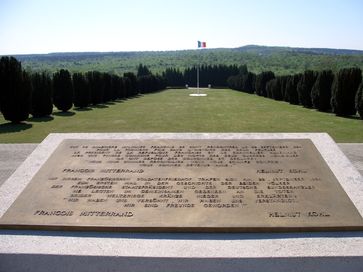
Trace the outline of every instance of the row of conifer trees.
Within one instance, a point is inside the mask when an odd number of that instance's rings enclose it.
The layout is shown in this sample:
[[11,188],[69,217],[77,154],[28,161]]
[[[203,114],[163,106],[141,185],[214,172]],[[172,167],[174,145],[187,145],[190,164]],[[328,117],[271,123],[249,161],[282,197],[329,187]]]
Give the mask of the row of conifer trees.
[[354,115],[358,112],[363,120],[363,92],[362,71],[358,68],[344,68],[335,73],[330,70],[316,71],[308,70],[300,74],[280,76],[276,76],[273,72],[269,71],[263,72],[257,75],[248,71],[246,66],[245,69],[240,69],[239,75],[231,76],[228,80],[228,86],[232,89],[255,94],[277,100],[285,101],[297,105],[301,105],[308,108],[314,108],[320,111],[328,112],[332,112],[339,116],[349,116]]
[[[5,119],[14,122],[20,122],[27,119],[30,113],[35,117],[42,117],[52,115],[53,105],[64,113],[73,107],[83,108],[104,103],[118,99],[123,99],[143,93],[155,92],[170,86],[183,86],[186,82],[191,83],[195,79],[196,67],[189,68],[182,73],[178,70],[169,68],[164,72],[163,76],[153,75],[147,67],[140,64],[136,75],[132,73],[125,73],[122,77],[96,71],[92,71],[85,73],[76,73],[72,75],[69,71],[62,69],[51,76],[47,73],[30,73],[23,70],[20,63],[14,57],[1,57],[0,62],[0,109]],[[308,70],[301,74],[277,76],[271,71],[263,72],[257,75],[249,71],[245,65],[237,66],[217,65],[213,66],[204,66],[200,68],[202,86],[209,84],[223,86],[226,80],[229,88],[291,103],[309,108],[315,108],[320,111],[333,112],[338,115],[344,116],[355,115],[357,111],[363,120],[363,92],[362,73],[359,68],[345,68],[334,74],[331,70],[317,71]]]
[[39,73],[33,73],[27,72],[22,69],[21,63],[12,57],[1,57],[0,62],[0,109],[5,119],[14,123],[16,123],[26,120],[30,113],[34,118],[43,117],[51,115],[53,111],[53,105],[59,110],[63,112],[69,111],[72,107],[83,108],[105,103],[119,99],[124,99],[141,94],[153,92],[166,88],[165,80],[162,77],[153,75],[145,66],[139,65],[138,74],[130,73],[126,73],[122,76],[108,74],[97,71],[92,71],[85,73],[77,73],[71,74],[68,70],[62,69],[52,75],[45,72]]

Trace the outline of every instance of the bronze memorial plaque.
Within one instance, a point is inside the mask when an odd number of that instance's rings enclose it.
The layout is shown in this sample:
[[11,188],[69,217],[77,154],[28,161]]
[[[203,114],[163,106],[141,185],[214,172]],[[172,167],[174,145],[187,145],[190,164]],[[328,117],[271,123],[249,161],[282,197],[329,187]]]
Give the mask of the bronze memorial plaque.
[[343,230],[363,230],[363,219],[310,139],[258,140],[206,140],[69,140],[63,141],[0,220],[1,228],[30,229],[110,231],[221,232],[312,231]]

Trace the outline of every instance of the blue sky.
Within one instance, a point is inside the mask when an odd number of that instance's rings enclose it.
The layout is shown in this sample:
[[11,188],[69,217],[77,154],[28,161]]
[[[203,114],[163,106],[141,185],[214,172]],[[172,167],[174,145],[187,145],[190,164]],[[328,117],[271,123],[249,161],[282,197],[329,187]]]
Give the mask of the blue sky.
[[90,51],[128,51],[151,50],[179,50],[196,48],[197,40],[206,41],[209,48],[228,47],[237,47],[250,44],[277,46],[312,47],[359,49],[363,50],[363,0],[98,0],[0,0],[0,54],[13,54]]

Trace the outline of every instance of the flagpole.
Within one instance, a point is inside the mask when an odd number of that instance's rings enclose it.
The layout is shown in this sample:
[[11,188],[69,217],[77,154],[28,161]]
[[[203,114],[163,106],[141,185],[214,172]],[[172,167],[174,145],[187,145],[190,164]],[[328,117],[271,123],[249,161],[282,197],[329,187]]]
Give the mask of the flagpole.
[[[207,96],[207,94],[201,94],[200,91],[200,71],[201,53],[197,53],[197,57],[198,61],[196,69],[197,69],[197,93],[194,93],[188,95],[190,96]],[[207,43],[198,41],[198,51],[201,48],[206,47],[206,44]]]

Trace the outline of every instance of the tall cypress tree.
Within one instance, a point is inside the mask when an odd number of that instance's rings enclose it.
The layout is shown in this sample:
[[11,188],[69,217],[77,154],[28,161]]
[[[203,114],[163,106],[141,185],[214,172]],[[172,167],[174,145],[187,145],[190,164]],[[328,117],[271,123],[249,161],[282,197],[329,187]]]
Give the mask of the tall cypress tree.
[[336,75],[333,82],[332,87],[332,93],[331,104],[333,112],[337,115],[343,116],[356,115],[355,102],[355,98],[358,87],[362,80],[362,71],[358,68],[347,68],[345,69],[341,69]]
[[275,78],[275,77],[274,73],[270,71],[265,71],[267,72],[262,72],[262,73],[257,75],[256,77],[256,81],[255,85],[256,93],[257,95],[266,97],[267,95],[266,90],[266,86],[267,82]]
[[21,63],[12,57],[2,57],[0,60],[0,106],[1,111],[5,119],[14,123],[18,123],[23,121],[27,119],[29,115],[30,111],[31,99],[32,87],[30,78],[28,74],[22,70]]
[[122,77],[123,81],[124,90],[122,94],[122,98],[125,98],[123,99],[130,97],[132,92],[131,88],[132,88],[131,84],[131,80],[127,77]]
[[242,76],[240,75],[233,75],[235,76],[230,76],[227,81],[227,83],[228,87],[234,90],[243,91],[243,87]]
[[60,71],[55,73],[53,76],[53,101],[58,110],[61,110],[62,112],[66,112],[72,108],[73,102],[73,89],[71,76],[68,70],[62,69]]
[[80,108],[85,108],[89,106],[90,100],[90,87],[86,78],[82,73],[74,73],[72,77],[73,81],[74,93],[74,106]]
[[255,89],[256,75],[254,73],[250,72],[246,73],[247,74],[242,75],[242,79],[243,91],[248,92],[246,93],[251,93],[251,94],[255,93]]
[[119,99],[125,99],[127,96],[127,83],[124,81],[126,81],[124,77],[119,77],[119,81],[118,96]]
[[137,78],[134,73],[130,72],[126,73],[124,73],[124,77],[125,77],[129,79],[128,84],[129,84],[129,88],[128,97],[137,95],[138,93]]
[[297,91],[299,96],[299,100],[300,102],[304,107],[311,108],[312,106],[311,92],[317,76],[315,72],[310,70],[306,70],[303,74],[301,79],[297,86]]
[[122,84],[121,78],[117,75],[112,75],[111,78],[111,100],[115,100],[122,97],[118,96],[120,95],[122,91],[121,88],[123,87]]
[[299,105],[299,99],[297,90],[297,86],[301,79],[302,75],[301,74],[297,74],[291,76],[287,79],[285,92],[285,98],[284,100],[289,102],[290,104]]
[[86,77],[90,87],[90,94],[91,104],[95,105],[100,104],[104,102],[104,84],[102,76],[102,73],[101,73],[97,71],[91,71],[86,73]]
[[52,91],[52,81],[50,75],[45,72],[41,73],[34,73],[32,76],[32,81],[33,91],[32,95],[31,114],[35,117],[42,117],[51,115],[53,110]]
[[282,86],[283,82],[281,81],[283,81],[281,76],[278,76],[280,77],[276,77],[273,81],[272,88],[272,98],[279,101],[283,100],[283,96],[282,92],[283,84]]
[[286,93],[287,81],[289,80],[290,76],[288,75],[283,75],[285,76],[281,76],[281,93],[282,97],[281,100],[283,100],[287,102],[290,102],[287,99]]
[[103,102],[109,102],[111,100],[112,96],[112,79],[111,75],[107,73],[103,73],[102,76],[104,89],[104,93]]
[[275,78],[267,82],[266,87],[266,97],[270,98],[274,98],[273,97],[274,90],[278,84],[277,79],[278,78]]
[[356,110],[357,110],[359,114],[361,119],[363,119],[363,82],[362,82],[359,87],[356,95],[355,102]]
[[313,86],[311,93],[313,107],[320,111],[329,111],[331,107],[330,105],[331,95],[331,88],[334,77],[333,71],[329,70],[324,70],[326,71],[320,71],[316,80]]
[[281,77],[276,77],[268,82],[266,85],[266,87],[267,97],[272,98],[276,100],[282,100],[281,87]]

